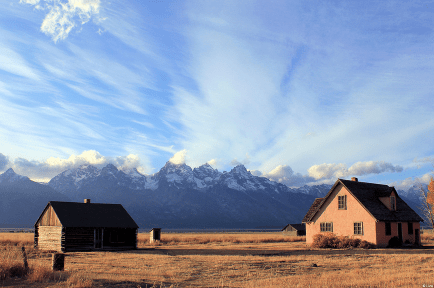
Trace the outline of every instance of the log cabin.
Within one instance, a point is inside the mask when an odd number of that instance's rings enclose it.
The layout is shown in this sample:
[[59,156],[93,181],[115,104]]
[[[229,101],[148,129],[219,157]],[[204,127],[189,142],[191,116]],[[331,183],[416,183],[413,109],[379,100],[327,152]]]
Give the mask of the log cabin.
[[90,203],[90,199],[85,199],[84,203],[52,201],[48,203],[35,224],[34,241],[34,245],[36,249],[62,252],[81,251],[110,250],[126,250],[137,249],[137,236],[138,226],[121,204],[112,204]]
[[421,245],[420,238],[420,222],[424,220],[403,200],[399,196],[395,188],[386,185],[364,182],[360,182],[354,177],[350,180],[338,179],[324,198],[316,198],[304,218],[302,222],[306,224],[306,243],[312,244],[314,235],[321,233],[333,233],[338,236],[346,236],[368,241],[380,247],[385,247],[389,245],[392,238],[397,238],[402,243],[407,243],[417,245]]

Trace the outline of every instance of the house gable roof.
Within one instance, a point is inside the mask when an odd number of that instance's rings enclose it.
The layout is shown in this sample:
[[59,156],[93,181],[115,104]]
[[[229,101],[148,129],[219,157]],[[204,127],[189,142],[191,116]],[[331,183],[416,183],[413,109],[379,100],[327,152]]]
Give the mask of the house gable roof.
[[[43,213],[46,211],[47,207],[51,205],[63,227],[90,227],[113,228],[138,228],[138,226],[121,204],[111,204],[89,203],[66,202],[52,201],[48,203],[48,204]],[[41,215],[36,223],[38,222],[42,215]]]
[[[386,185],[338,179],[324,198],[316,199],[303,220],[303,223],[310,222],[339,184],[342,184],[355,198],[372,216],[374,218],[379,221],[401,222],[419,222],[424,220],[401,199],[395,189]],[[393,191],[396,196],[396,211],[389,210],[379,199],[379,197],[389,197]],[[319,203],[316,200],[322,199]]]

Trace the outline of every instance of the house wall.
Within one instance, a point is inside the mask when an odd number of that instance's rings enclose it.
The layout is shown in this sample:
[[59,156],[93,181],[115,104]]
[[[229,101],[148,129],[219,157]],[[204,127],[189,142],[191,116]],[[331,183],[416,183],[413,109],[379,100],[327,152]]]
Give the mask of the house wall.
[[403,243],[407,241],[413,244],[415,244],[415,236],[416,234],[415,230],[419,228],[419,243],[416,243],[418,245],[420,245],[420,223],[418,222],[413,222],[413,234],[408,234],[408,222],[391,222],[391,235],[386,235],[385,226],[385,222],[377,222],[376,228],[377,234],[377,243],[376,243],[378,247],[385,247],[387,246],[390,239],[395,236],[398,237],[398,223],[402,223],[402,227]]
[[[315,216],[310,223],[306,223],[306,243],[311,244],[313,241],[313,236],[320,233],[325,233],[320,231],[320,222],[333,222],[333,233],[339,236],[348,236],[368,241],[376,244],[377,231],[375,219],[371,216],[367,210],[363,208],[359,202],[355,199],[343,185],[339,184],[335,188],[330,196],[319,211]],[[347,203],[345,211],[338,209],[338,196],[343,196],[347,195]],[[363,235],[354,235],[354,222],[363,222]]]

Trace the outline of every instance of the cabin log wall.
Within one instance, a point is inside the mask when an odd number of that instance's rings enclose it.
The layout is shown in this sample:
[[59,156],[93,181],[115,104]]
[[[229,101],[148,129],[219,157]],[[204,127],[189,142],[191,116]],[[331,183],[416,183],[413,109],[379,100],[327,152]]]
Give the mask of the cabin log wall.
[[62,227],[54,226],[37,226],[37,228],[35,231],[35,244],[37,248],[43,250],[58,251],[62,251],[62,237],[63,239]]
[[63,241],[63,252],[74,251],[87,251],[94,250],[94,228],[65,228],[65,230]]

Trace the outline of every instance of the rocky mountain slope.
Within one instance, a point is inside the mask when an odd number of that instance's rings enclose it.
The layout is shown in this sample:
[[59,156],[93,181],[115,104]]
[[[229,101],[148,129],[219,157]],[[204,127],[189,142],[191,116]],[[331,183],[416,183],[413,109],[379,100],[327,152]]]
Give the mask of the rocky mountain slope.
[[[36,183],[23,176],[16,175],[11,168],[0,176],[0,220],[0,224],[32,226],[47,203],[54,200],[82,202],[86,197],[95,203],[122,203],[141,228],[161,227],[168,228],[247,228],[284,226],[289,223],[300,223],[315,198],[323,197],[330,189],[331,185],[304,186],[297,189],[293,189],[263,177],[254,176],[241,165],[234,167],[230,172],[221,172],[207,164],[193,169],[185,164],[175,164],[168,162],[160,171],[152,175],[142,175],[135,169],[122,171],[110,164],[101,169],[90,165],[83,165],[76,169],[67,170],[54,177],[46,186]],[[397,191],[416,211],[418,199],[412,192]]]
[[100,170],[90,165],[82,166],[77,169],[67,170],[53,178],[47,185],[76,201],[81,201],[85,198],[91,198],[92,202],[109,203],[122,203],[141,227],[150,227],[159,226],[177,228],[253,228],[259,226],[283,226],[290,222],[299,223],[315,198],[321,192],[325,194],[331,187],[327,185],[314,188],[311,196],[307,186],[299,191],[261,177],[254,176],[242,165],[234,167],[230,172],[221,172],[207,164],[193,169],[185,164],[174,164],[169,162],[158,172],[152,175],[142,175],[137,170],[121,171],[114,166],[110,164]]
[[69,197],[56,191],[52,188],[32,181],[27,177],[16,174],[12,169],[8,169],[7,171],[0,175],[0,227],[32,227],[49,201],[70,201]]

